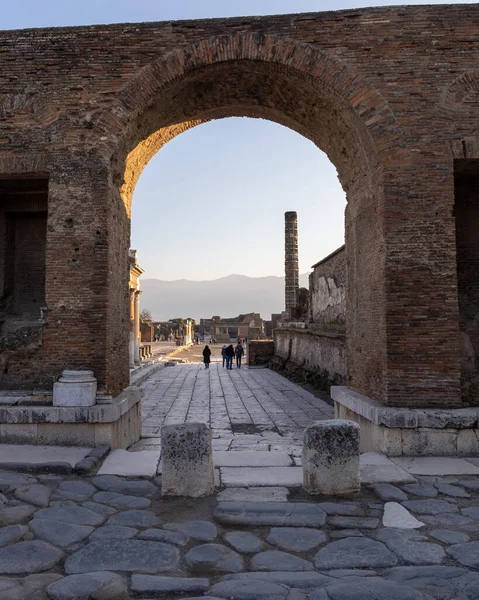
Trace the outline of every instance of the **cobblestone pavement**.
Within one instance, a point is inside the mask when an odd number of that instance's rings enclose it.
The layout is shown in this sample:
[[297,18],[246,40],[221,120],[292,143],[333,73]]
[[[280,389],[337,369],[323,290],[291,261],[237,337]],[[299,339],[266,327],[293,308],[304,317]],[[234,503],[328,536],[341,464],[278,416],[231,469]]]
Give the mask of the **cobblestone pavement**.
[[[300,447],[303,429],[314,420],[333,418],[333,410],[331,405],[269,369],[250,369],[244,365],[241,369],[226,370],[220,364],[212,363],[209,370],[198,364],[188,364],[165,368],[148,378],[141,386],[143,397],[142,403],[143,437],[160,436],[160,429],[163,424],[176,424],[186,422],[203,422],[211,426],[215,450],[281,450],[294,446]],[[148,440],[143,440],[137,448],[148,446]]]
[[[223,490],[217,497],[201,500],[161,500],[161,478],[137,480],[105,475],[82,479],[71,476],[41,475],[34,476],[0,470],[0,599],[5,600],[126,600],[130,598],[262,600],[472,600],[479,598],[479,477],[421,477],[417,483],[400,486],[377,485],[342,500],[323,497],[313,499],[298,493],[288,502],[286,489]],[[413,525],[420,529],[401,529]]]

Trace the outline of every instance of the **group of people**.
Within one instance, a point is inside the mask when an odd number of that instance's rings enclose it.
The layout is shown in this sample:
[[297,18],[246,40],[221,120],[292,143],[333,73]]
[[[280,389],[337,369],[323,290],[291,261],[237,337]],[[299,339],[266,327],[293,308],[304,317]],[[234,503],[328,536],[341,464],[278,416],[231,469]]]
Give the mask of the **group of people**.
[[[226,368],[232,370],[233,366],[233,358],[236,358],[236,367],[241,368],[242,357],[244,356],[244,349],[241,339],[234,348],[232,344],[228,346],[224,344],[221,352],[222,360],[222,365],[224,369],[226,363]],[[203,361],[205,365],[205,369],[209,369],[209,365],[211,361],[211,351],[208,345],[206,345],[203,351]]]

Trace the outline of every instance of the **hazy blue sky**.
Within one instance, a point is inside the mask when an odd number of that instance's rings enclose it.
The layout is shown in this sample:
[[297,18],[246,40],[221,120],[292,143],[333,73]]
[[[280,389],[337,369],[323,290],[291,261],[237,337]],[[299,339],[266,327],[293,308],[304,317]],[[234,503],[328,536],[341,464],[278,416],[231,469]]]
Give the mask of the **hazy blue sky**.
[[[146,271],[145,277],[165,279],[212,279],[234,273],[256,276],[283,274],[283,213],[287,210],[298,211],[300,264],[301,273],[308,271],[310,266],[343,243],[345,199],[333,165],[317,147],[291,130],[267,121],[248,119],[225,119],[199,126],[179,136],[165,146],[149,163],[138,182],[133,201],[132,247],[139,249],[139,261]],[[418,5],[427,3],[413,0],[407,2],[334,0],[21,0],[2,4],[0,23],[1,29],[221,17],[332,10],[396,4]],[[429,4],[460,4],[451,0]]]

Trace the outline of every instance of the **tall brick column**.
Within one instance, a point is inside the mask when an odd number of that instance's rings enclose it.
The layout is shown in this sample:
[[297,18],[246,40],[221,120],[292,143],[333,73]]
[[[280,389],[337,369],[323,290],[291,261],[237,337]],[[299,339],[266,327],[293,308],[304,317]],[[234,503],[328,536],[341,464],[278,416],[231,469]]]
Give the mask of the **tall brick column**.
[[298,241],[297,224],[297,213],[294,211],[285,212],[285,310],[287,318],[294,318],[297,305],[299,285]]

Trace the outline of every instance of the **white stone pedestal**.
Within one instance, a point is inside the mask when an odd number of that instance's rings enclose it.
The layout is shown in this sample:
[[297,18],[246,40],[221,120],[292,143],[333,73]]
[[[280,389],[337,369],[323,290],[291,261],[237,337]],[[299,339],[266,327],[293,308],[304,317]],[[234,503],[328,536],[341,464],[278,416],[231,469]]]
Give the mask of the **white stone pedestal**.
[[60,406],[68,407],[81,406],[92,406],[96,403],[97,381],[93,375],[93,371],[85,370],[86,371],[64,370],[59,381],[54,383],[53,392],[53,406]]
[[303,437],[302,463],[303,469],[303,487],[310,495],[339,495],[359,491],[360,487],[359,456],[359,447],[360,429],[357,423],[350,421],[335,419],[315,422],[305,429]]
[[214,468],[212,454],[211,432],[208,426],[202,423],[189,423],[177,425],[165,425],[161,429],[162,496],[202,497],[214,494]]

